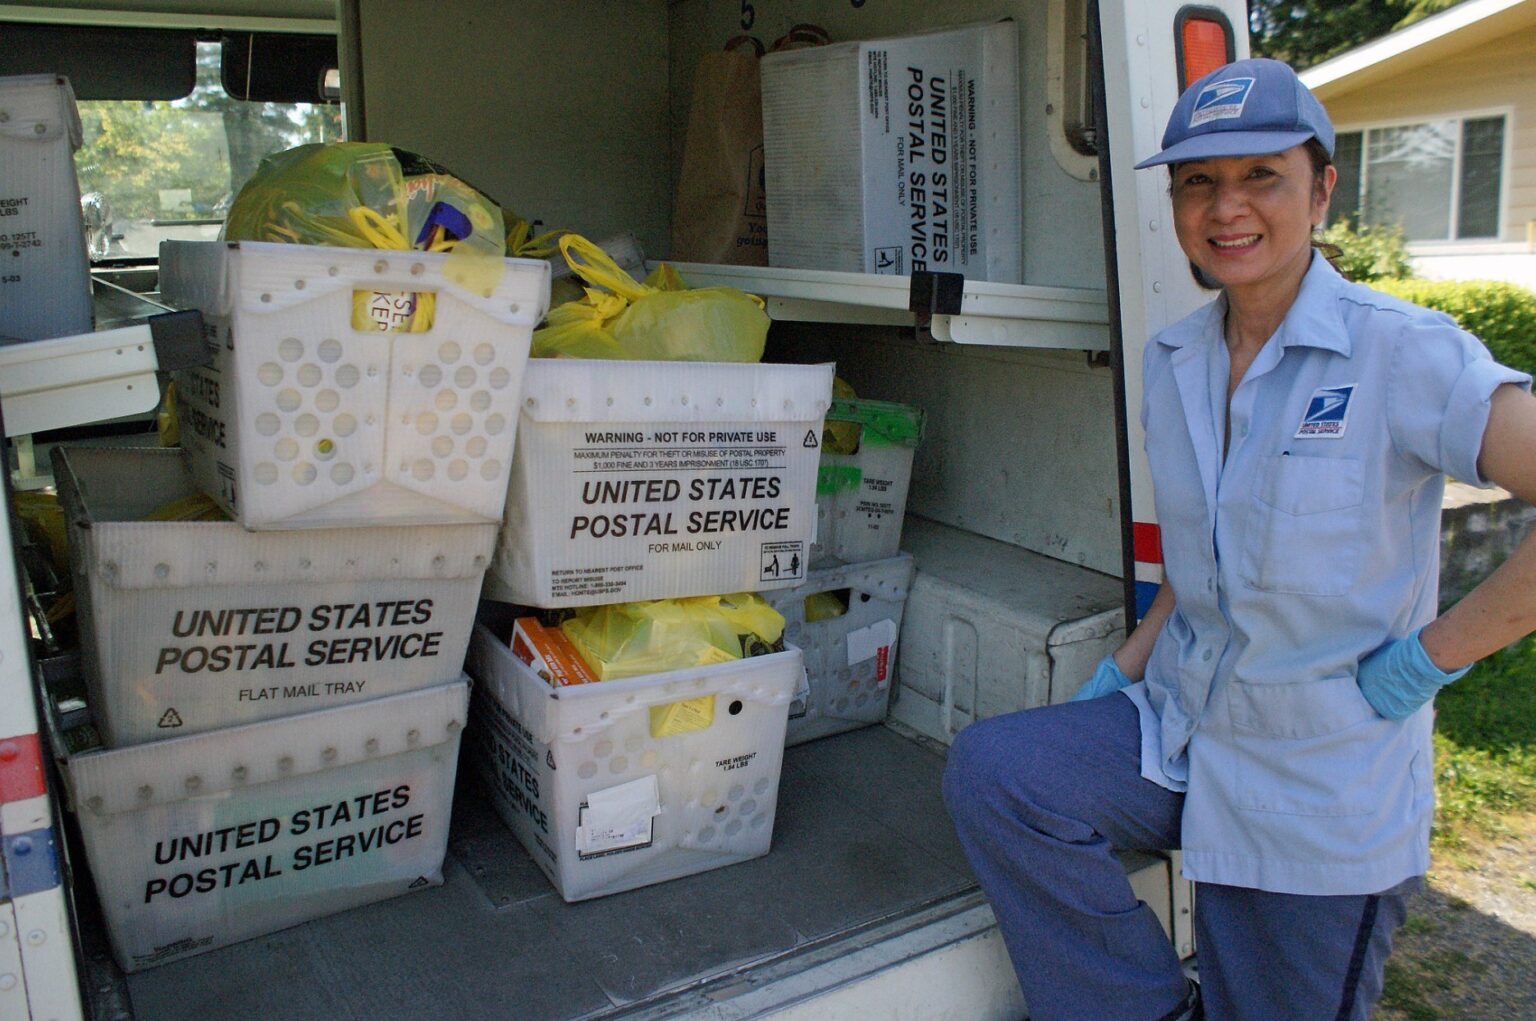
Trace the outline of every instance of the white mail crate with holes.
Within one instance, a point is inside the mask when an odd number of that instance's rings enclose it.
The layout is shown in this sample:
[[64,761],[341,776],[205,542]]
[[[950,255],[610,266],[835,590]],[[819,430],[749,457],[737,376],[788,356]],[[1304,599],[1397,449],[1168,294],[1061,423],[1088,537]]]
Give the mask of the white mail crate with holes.
[[[175,306],[202,311],[215,364],[176,374],[182,439],[201,486],[248,529],[496,522],[501,519],[517,421],[515,409],[534,327],[547,310],[550,266],[539,260],[473,260],[446,253],[363,250],[263,243],[167,242],[161,247],[160,276],[163,297]],[[431,322],[422,333],[360,327],[354,309],[383,294],[416,310],[416,322]]]
[[785,640],[803,650],[808,689],[797,693],[789,712],[786,741],[789,745],[882,722],[886,717],[891,692],[895,684],[896,655],[904,605],[913,574],[913,559],[903,553],[885,560],[812,569],[804,585],[767,594],[765,599],[785,616]]
[[467,668],[475,682],[469,750],[487,782],[497,811],[567,902],[597,897],[738,863],[768,853],[773,828],[788,706],[804,676],[799,649],[705,667],[555,689],[514,656],[502,638],[477,625]]
[[827,415],[827,433],[830,439],[823,451],[818,476],[818,534],[812,549],[812,563],[828,557],[850,564],[894,557],[899,551],[914,452],[922,437],[924,414],[916,407],[887,401],[835,399]]
[[67,80],[52,74],[0,77],[0,338],[32,340],[89,332],[92,326],[89,268],[73,154],[81,145],[81,126],[72,89]]
[[803,581],[815,525],[815,491],[824,416],[830,403],[833,366],[534,359],[528,366],[504,526],[486,586],[486,597],[546,608],[782,588]]
[[108,747],[120,747],[365,700],[451,680],[461,671],[484,571],[495,544],[494,524],[250,532],[231,522],[141,520],[158,507],[198,491],[175,450],[57,447],[53,466],[67,517],[84,669],[95,722]]
[[453,683],[391,697],[137,747],[64,755],[61,762],[69,802],[78,818],[115,958],[130,973],[441,882],[460,739],[467,709],[467,681]]

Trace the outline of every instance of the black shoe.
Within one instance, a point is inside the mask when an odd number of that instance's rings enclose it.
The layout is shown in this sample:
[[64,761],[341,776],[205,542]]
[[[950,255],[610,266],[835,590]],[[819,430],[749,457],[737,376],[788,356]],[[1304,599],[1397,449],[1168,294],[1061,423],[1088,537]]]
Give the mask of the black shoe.
[[1180,1004],[1158,1019],[1158,1021],[1203,1021],[1204,1017],[1203,1007],[1200,1000],[1199,985],[1191,980],[1185,999]]

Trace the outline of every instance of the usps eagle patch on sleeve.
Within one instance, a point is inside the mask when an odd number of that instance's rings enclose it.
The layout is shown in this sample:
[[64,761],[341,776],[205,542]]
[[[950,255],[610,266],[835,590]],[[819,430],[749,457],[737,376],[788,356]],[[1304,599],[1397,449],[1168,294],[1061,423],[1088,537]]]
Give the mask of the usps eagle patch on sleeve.
[[1318,388],[1311,397],[1294,438],[1341,438],[1345,432],[1349,408],[1355,384]]
[[1188,127],[1193,128],[1214,120],[1240,117],[1255,81],[1252,77],[1237,77],[1213,83],[1204,87],[1196,98]]

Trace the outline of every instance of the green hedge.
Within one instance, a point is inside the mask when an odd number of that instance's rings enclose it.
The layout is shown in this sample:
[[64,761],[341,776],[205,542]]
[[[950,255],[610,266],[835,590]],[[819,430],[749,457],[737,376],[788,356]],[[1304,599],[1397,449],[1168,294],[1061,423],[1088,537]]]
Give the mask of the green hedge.
[[1514,284],[1496,281],[1437,281],[1418,279],[1373,280],[1369,286],[1422,306],[1448,313],[1463,328],[1482,339],[1498,362],[1527,372],[1536,373],[1536,292]]

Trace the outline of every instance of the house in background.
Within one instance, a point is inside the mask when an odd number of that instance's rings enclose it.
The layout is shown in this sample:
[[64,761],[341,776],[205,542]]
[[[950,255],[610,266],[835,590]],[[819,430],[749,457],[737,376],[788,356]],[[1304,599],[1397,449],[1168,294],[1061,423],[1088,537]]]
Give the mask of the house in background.
[[1355,217],[1363,224],[1402,224],[1417,271],[1425,277],[1444,279],[1500,278],[1536,288],[1536,0],[1467,0],[1459,5],[1336,56],[1301,73],[1301,78],[1326,107],[1338,131],[1335,158],[1339,176],[1328,218]]

